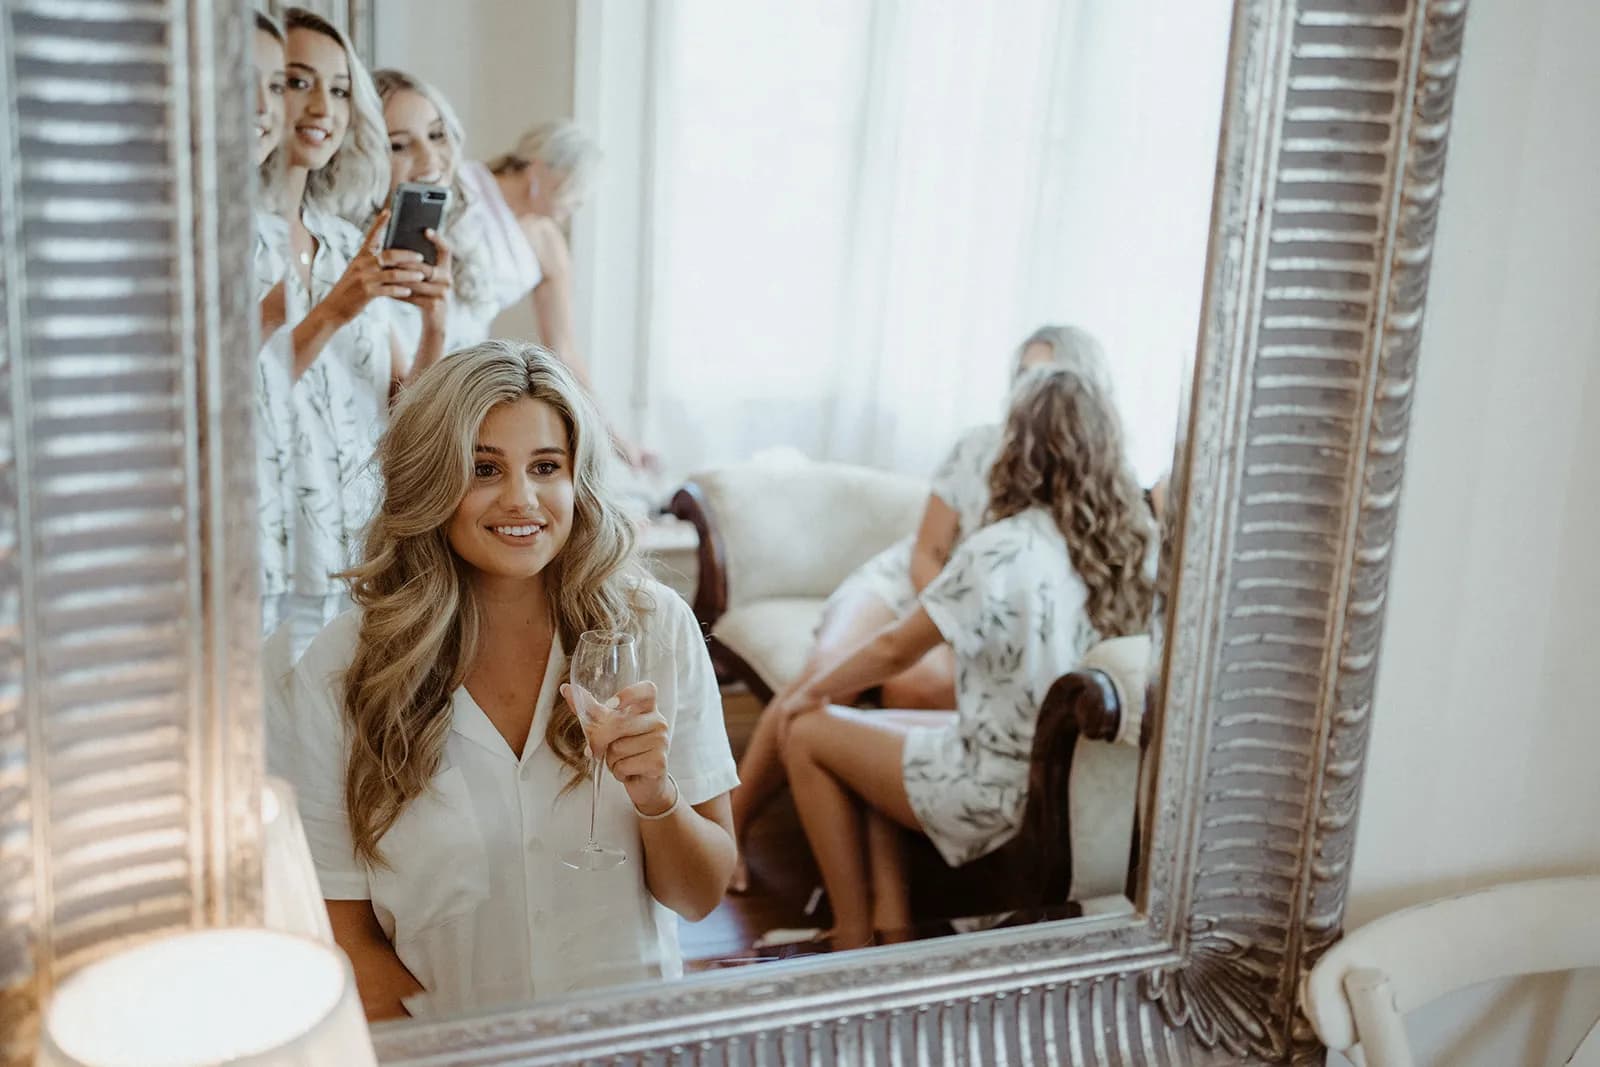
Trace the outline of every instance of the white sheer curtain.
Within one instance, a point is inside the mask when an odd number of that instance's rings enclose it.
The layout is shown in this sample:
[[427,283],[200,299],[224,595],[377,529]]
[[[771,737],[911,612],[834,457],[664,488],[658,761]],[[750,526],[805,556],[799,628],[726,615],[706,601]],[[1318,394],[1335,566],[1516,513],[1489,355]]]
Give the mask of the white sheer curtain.
[[649,198],[645,312],[646,438],[675,470],[734,460],[764,447],[790,445],[810,454],[926,474],[961,428],[1000,417],[1012,352],[1030,329],[1046,322],[1078,322],[1101,334],[1110,351],[1137,464],[1148,481],[1169,459],[1179,384],[1196,333],[1229,4],[1224,0],[1182,5],[1014,0],[999,5],[958,0],[822,0],[802,7],[770,0],[678,0],[654,8],[653,182]]

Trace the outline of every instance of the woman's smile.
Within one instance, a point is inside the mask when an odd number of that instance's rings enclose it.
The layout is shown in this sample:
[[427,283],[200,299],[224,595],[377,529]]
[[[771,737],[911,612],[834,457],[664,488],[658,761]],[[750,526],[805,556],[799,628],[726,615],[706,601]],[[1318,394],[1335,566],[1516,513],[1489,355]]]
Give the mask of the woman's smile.
[[491,525],[487,528],[499,539],[506,543],[519,547],[528,547],[536,543],[545,529],[545,523],[523,522],[525,523]]

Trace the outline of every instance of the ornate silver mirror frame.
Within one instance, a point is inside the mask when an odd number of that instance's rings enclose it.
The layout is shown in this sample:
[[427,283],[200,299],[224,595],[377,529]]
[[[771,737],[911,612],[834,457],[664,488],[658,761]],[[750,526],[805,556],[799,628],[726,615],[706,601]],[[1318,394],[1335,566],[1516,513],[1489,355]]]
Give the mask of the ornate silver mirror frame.
[[[1434,224],[1466,5],[1463,0],[1237,0],[1198,356],[1178,463],[1175,592],[1168,614],[1137,914],[976,935],[546,1004],[486,1018],[380,1028],[380,1056],[391,1064],[978,1062],[1136,1064],[1319,1062],[1321,1053],[1293,1004],[1298,979],[1338,933],[1345,897]],[[251,310],[242,286],[249,251],[244,3],[0,0],[5,103],[0,118],[0,650],[0,1063],[25,1063],[40,1002],[58,978],[121,940],[159,930],[250,919],[258,911],[260,738],[250,465]]]

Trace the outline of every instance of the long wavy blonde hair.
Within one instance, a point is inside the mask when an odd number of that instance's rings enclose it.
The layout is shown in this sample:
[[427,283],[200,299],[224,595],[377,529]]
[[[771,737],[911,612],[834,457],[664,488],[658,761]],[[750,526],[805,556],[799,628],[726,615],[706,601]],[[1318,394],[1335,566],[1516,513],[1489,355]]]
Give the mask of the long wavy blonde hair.
[[1154,582],[1146,567],[1155,531],[1141,491],[1125,455],[1120,419],[1098,372],[1048,364],[1024,373],[1016,386],[998,457],[991,469],[988,521],[998,521],[1034,507],[1047,507],[1065,539],[1071,563],[1087,590],[1086,614],[1102,639],[1147,632],[1153,604]]
[[372,214],[387,192],[389,173],[387,138],[379,100],[370,76],[347,35],[324,17],[302,7],[289,7],[282,16],[286,39],[295,29],[309,30],[330,38],[342,47],[349,69],[351,86],[350,115],[342,142],[327,165],[308,174],[305,187],[304,203],[358,225]]
[[[403,395],[376,453],[384,485],[381,504],[367,531],[362,563],[348,572],[354,600],[363,610],[356,653],[343,681],[342,706],[350,744],[343,791],[355,855],[370,866],[385,865],[378,843],[409,803],[423,792],[437,770],[451,722],[451,696],[462,683],[477,651],[482,615],[473,591],[470,569],[451,549],[446,528],[469,487],[479,426],[494,407],[526,397],[554,407],[567,429],[573,462],[574,512],[569,539],[545,572],[555,630],[564,648],[574,648],[580,634],[589,629],[636,630],[639,616],[651,608],[635,558],[633,525],[609,494],[606,473],[611,464],[609,439],[597,410],[557,357],[537,345],[491,340],[457,352],[428,370]],[[568,786],[578,784],[587,765],[582,727],[566,701],[558,701],[544,738],[570,771]]]

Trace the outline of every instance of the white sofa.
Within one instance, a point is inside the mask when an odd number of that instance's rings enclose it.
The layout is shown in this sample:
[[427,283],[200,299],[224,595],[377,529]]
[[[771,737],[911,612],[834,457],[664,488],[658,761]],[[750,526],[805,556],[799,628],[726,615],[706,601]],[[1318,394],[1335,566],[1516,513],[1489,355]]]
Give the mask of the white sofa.
[[807,460],[797,453],[782,453],[697,473],[677,491],[668,510],[694,525],[699,535],[698,578],[693,607],[708,636],[720,677],[743,681],[764,700],[801,671],[826,599],[850,572],[878,552],[915,531],[928,494],[928,482],[863,467]]

